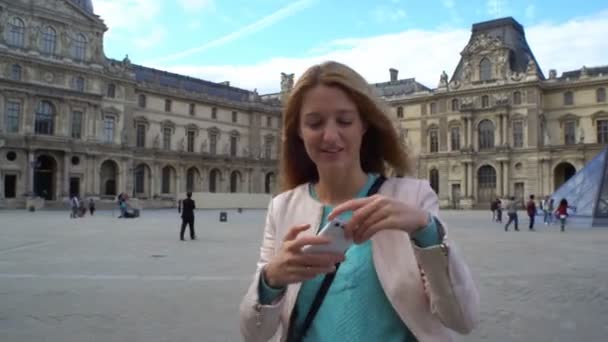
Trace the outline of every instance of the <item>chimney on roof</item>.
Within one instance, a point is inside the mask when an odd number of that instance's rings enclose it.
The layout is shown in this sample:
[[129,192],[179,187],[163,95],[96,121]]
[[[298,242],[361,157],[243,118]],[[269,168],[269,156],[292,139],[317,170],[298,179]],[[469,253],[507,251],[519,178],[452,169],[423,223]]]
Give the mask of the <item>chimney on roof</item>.
[[230,86],[230,81],[224,81],[222,82],[219,83],[226,86]]
[[389,69],[390,75],[390,81],[393,82],[397,81],[398,79],[398,70],[393,68],[391,68]]

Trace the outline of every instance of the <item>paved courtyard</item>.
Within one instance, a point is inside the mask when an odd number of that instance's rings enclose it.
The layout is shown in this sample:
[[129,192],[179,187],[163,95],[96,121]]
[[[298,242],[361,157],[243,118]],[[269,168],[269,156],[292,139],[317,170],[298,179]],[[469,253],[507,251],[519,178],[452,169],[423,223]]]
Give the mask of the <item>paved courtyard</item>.
[[[144,342],[241,341],[238,329],[238,305],[251,277],[259,248],[264,211],[254,210],[240,213],[229,211],[229,223],[218,223],[218,211],[197,211],[198,241],[178,242],[178,215],[176,210],[144,211],[141,218],[133,220],[116,219],[111,211],[101,211],[93,217],[69,220],[67,211],[42,211],[34,213],[23,211],[0,211],[0,341],[111,342],[140,341]],[[488,211],[447,211],[442,215],[450,225],[450,234],[464,253],[476,278],[482,299],[482,322],[474,333],[457,341],[606,341],[608,331],[608,229],[574,229],[560,234],[557,226],[549,227],[539,224],[537,232],[528,232],[524,224],[521,232],[504,232],[501,227],[490,222]]]

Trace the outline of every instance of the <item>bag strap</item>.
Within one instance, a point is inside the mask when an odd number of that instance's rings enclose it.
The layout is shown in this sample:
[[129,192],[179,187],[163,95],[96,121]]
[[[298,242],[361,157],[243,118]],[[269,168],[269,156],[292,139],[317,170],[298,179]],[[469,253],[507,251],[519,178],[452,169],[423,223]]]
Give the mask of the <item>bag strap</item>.
[[[297,333],[295,330],[295,318],[297,314],[295,307],[292,313],[288,333],[288,342],[300,342],[307,333],[332,283],[339,268],[340,262],[335,265],[336,270],[334,272],[326,274],[318,291],[316,294],[310,309],[307,314],[302,327]],[[386,179],[384,176],[379,176],[374,182],[366,194],[367,197],[371,196],[377,193]]]

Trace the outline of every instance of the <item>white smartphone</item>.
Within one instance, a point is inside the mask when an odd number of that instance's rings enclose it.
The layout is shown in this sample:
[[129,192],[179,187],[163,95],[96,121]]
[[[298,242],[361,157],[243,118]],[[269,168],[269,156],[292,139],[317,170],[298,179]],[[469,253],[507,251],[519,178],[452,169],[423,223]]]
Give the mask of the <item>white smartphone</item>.
[[344,233],[344,222],[337,218],[333,220],[326,223],[326,224],[317,235],[327,237],[331,240],[329,244],[317,245],[308,245],[303,247],[302,251],[306,253],[331,253],[344,254],[349,247],[353,244],[353,240],[345,238]]

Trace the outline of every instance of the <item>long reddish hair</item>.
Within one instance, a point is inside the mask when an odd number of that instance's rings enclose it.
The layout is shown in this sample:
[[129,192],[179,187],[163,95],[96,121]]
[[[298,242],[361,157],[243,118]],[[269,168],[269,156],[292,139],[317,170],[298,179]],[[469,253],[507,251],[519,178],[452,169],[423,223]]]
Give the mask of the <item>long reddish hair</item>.
[[350,67],[334,61],[329,61],[311,67],[299,78],[291,92],[284,109],[283,118],[283,130],[281,154],[281,170],[280,178],[283,191],[292,189],[303,183],[318,181],[319,176],[316,166],[307,154],[303,142],[298,133],[300,112],[304,95],[312,88],[319,85],[341,88],[355,104],[363,122],[368,126],[362,140],[360,156],[362,170],[367,173],[371,172],[386,175],[388,168],[392,169],[393,173],[398,176],[402,176],[411,172],[411,164],[405,146],[400,142],[397,132],[387,114],[388,109],[364,78]]

